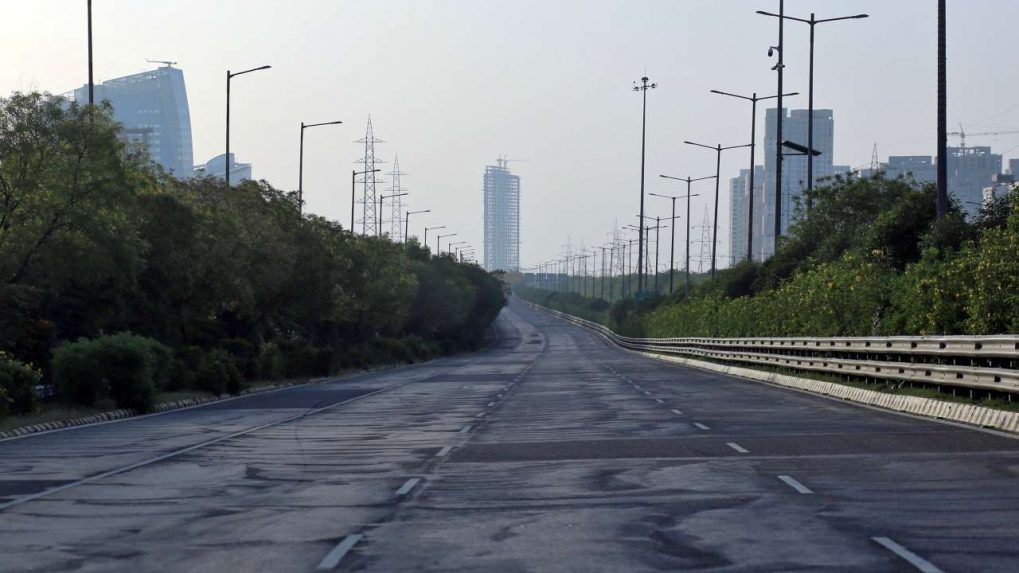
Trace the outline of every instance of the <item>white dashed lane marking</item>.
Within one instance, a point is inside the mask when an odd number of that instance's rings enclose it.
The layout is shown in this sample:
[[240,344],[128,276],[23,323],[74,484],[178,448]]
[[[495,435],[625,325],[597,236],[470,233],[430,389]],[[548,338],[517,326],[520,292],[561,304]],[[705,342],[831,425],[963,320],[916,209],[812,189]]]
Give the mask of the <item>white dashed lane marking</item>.
[[708,426],[702,423],[698,422],[694,422],[693,425],[699,429],[702,430],[706,431],[710,429]]
[[808,488],[798,481],[791,477],[786,475],[779,475],[778,478],[801,494],[813,494],[814,492]]
[[725,444],[734,450],[739,453],[749,453],[749,451],[741,446],[734,442],[729,442]]
[[682,412],[676,409],[672,409],[671,412],[677,415],[682,415]]
[[317,567],[320,570],[331,570],[335,569],[343,558],[362,538],[363,534],[353,534],[348,536],[323,558]]
[[451,451],[452,447],[450,446],[444,446],[436,455],[436,457],[443,457],[445,456]]
[[909,563],[918,570],[924,573],[942,573],[942,570],[930,562],[915,554],[893,540],[887,537],[872,537],[872,540],[881,545],[901,558]]
[[404,496],[411,492],[421,481],[421,478],[409,478],[396,492],[396,496]]

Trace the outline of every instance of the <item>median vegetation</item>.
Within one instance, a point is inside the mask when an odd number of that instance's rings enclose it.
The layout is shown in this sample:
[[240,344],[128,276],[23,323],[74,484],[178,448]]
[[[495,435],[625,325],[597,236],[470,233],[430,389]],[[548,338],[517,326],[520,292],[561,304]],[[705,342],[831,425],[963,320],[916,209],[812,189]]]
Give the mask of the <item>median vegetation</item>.
[[279,190],[264,182],[245,181],[230,189],[216,179],[178,179],[155,168],[141,152],[126,144],[107,107],[88,109],[44,94],[16,94],[0,101],[0,415],[31,413],[44,401],[148,410],[162,392],[239,393],[250,381],[321,376],[377,364],[411,362],[478,347],[505,301],[501,282],[475,265],[462,264],[447,256],[434,256],[418,243],[396,244],[385,238],[361,237],[325,218],[301,213],[295,193]]
[[933,185],[920,185],[906,178],[890,180],[880,176],[866,179],[835,178],[813,191],[811,211],[800,210],[788,237],[783,237],[775,255],[763,263],[742,262],[694,285],[689,298],[681,292],[649,298],[636,305],[631,298],[610,304],[571,292],[556,292],[526,287],[518,276],[517,292],[523,298],[605,324],[624,335],[657,337],[702,336],[718,337],[990,334],[1019,333],[1019,193],[1015,192],[986,204],[974,220],[967,220],[955,203],[946,219],[936,220]]

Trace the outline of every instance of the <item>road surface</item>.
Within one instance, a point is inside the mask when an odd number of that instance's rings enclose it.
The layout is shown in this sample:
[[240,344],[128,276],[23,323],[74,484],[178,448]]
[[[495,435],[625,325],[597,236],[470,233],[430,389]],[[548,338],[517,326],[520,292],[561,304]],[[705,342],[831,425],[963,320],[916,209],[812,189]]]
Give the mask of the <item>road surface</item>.
[[745,571],[833,570],[854,571],[1018,571],[1019,563],[1019,439],[897,415],[641,357],[612,348],[595,335],[514,301],[496,322],[501,339],[486,352],[167,413],[0,442],[0,571],[375,571],[602,572],[700,570]]

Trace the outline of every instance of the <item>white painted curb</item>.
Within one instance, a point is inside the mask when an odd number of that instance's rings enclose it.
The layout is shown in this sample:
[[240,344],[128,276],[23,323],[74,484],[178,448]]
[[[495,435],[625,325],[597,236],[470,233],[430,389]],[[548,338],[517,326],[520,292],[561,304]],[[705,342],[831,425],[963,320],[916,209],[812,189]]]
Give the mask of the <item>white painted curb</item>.
[[729,366],[679,357],[645,352],[631,351],[646,357],[725,374],[797,389],[881,408],[919,416],[940,419],[1019,434],[1019,412],[1011,412],[969,404],[958,403],[913,396],[889,394],[851,386],[734,366]]
[[305,382],[275,384],[244,391],[235,396],[225,395],[217,397],[191,398],[156,404],[151,411],[143,413],[127,409],[122,409],[66,420],[55,421],[20,427],[0,432],[0,440],[32,434],[123,419],[137,416],[148,415],[197,406],[203,404],[233,399],[243,396],[263,393],[286,388],[319,383],[332,378],[324,377]]

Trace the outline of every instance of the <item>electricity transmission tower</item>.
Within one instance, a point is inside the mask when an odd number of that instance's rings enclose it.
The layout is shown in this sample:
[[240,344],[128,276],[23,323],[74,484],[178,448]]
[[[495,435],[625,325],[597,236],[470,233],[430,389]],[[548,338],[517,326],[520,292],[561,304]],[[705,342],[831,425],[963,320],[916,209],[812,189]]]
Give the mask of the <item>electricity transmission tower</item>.
[[381,235],[381,226],[378,222],[376,184],[381,182],[376,178],[374,170],[385,161],[375,158],[375,144],[385,142],[374,137],[372,120],[369,114],[365,137],[354,141],[364,146],[364,156],[354,162],[362,166],[356,171],[365,172],[358,182],[362,184],[362,192],[360,200],[362,214],[360,220],[362,231],[362,235],[366,235],[370,232],[376,235]]
[[394,156],[393,170],[387,174],[390,175],[392,184],[387,193],[390,198],[390,238],[395,242],[403,242],[404,238],[402,237],[404,228],[402,211],[402,196],[407,190],[401,186],[401,176],[407,174],[400,171],[398,155]]
[[709,209],[706,205],[702,225],[700,225],[701,230],[700,249],[700,253],[698,261],[698,268],[697,273],[702,274],[705,261],[711,261],[712,223]]

